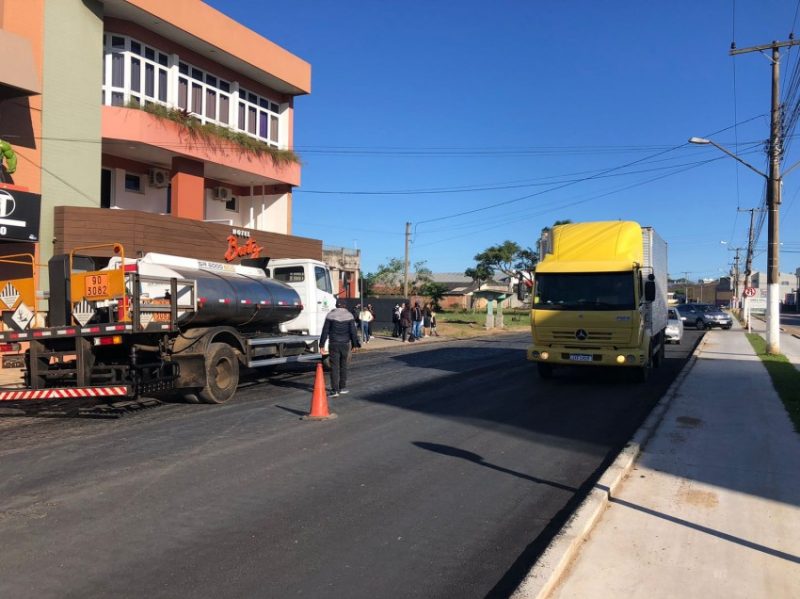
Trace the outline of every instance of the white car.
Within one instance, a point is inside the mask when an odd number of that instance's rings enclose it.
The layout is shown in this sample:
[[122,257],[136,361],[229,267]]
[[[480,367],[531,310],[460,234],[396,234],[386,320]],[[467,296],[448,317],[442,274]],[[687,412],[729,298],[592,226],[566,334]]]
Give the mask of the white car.
[[680,345],[684,331],[684,325],[680,315],[675,308],[668,308],[668,322],[665,330],[666,342],[669,343],[673,342]]

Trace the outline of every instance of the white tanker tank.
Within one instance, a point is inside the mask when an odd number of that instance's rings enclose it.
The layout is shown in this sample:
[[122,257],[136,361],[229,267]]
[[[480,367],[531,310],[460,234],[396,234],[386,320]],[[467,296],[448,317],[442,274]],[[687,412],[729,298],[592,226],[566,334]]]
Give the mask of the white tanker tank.
[[[178,315],[179,328],[207,327],[221,325],[231,326],[243,331],[266,331],[277,330],[279,325],[297,317],[303,308],[299,294],[287,284],[268,278],[264,270],[256,267],[218,263],[157,253],[149,253],[136,260],[125,259],[126,269],[131,270],[134,264],[140,280],[140,301],[146,302],[169,298],[170,286],[167,279],[178,279],[178,305],[185,305],[194,294],[195,310],[179,309]],[[118,268],[122,258],[111,258],[108,269]],[[195,290],[193,295],[190,285],[181,281],[194,281]]]

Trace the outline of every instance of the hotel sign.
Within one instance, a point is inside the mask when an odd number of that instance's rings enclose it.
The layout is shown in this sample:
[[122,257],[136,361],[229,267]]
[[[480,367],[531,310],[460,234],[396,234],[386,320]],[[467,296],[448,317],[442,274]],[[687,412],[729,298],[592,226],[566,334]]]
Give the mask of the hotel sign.
[[41,209],[41,196],[37,194],[6,189],[0,189],[0,239],[5,240],[38,242],[39,238],[40,215]]

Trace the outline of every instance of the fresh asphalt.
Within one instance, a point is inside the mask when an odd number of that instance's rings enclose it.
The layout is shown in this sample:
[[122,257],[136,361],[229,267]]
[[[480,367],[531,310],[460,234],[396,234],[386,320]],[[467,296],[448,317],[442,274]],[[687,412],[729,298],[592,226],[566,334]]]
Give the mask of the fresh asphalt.
[[280,374],[242,386],[233,402],[220,406],[170,404],[112,421],[65,418],[0,417],[0,597],[389,597],[476,597],[508,595],[677,375],[700,334],[688,329],[682,346],[668,346],[666,362],[645,385],[628,382],[620,373],[574,368],[543,382],[523,356],[529,337],[522,334],[366,352],[354,356],[348,395],[329,401],[338,418],[317,423],[299,420],[309,407],[313,377],[309,370]]

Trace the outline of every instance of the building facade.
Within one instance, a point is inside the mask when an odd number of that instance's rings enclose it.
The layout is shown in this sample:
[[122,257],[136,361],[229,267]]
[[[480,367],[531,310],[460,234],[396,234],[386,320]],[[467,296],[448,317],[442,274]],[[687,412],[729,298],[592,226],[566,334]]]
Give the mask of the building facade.
[[[234,249],[261,247],[260,256],[322,258],[321,243],[292,237],[292,190],[301,180],[301,166],[293,151],[294,98],[310,92],[311,65],[199,0],[0,0],[0,30],[5,48],[13,41],[26,48],[28,81],[20,81],[20,74],[0,69],[0,87],[19,90],[18,96],[0,95],[0,138],[9,143],[17,156],[17,169],[4,182],[41,196],[39,238],[27,248],[44,264],[53,255],[82,245],[129,241],[129,254],[157,250],[224,262]],[[155,215],[192,221],[192,226],[166,226],[170,238],[158,239]]]

